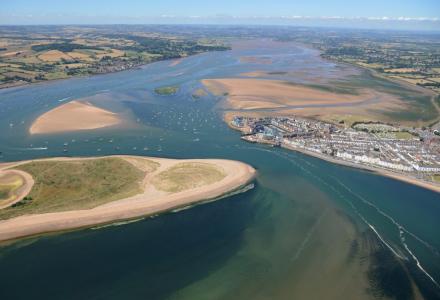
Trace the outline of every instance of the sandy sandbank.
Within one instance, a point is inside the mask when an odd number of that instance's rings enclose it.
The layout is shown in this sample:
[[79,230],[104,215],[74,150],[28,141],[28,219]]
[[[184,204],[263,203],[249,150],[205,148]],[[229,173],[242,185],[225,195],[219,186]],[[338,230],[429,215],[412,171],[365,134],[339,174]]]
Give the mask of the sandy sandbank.
[[[131,197],[111,202],[89,209],[29,215],[20,216],[6,220],[0,221],[0,241],[12,240],[17,238],[51,232],[62,231],[77,228],[88,227],[100,224],[110,223],[115,221],[124,220],[155,214],[173,209],[190,205],[204,200],[213,199],[238,188],[248,183],[254,178],[256,171],[250,166],[242,162],[218,159],[201,159],[181,160],[146,157],[124,156],[116,156],[124,159],[141,169],[143,158],[160,164],[159,168],[152,173],[147,173],[143,182],[143,192]],[[157,190],[150,181],[157,174],[181,162],[209,163],[223,170],[225,177],[219,181],[210,184],[174,193]],[[23,161],[15,163],[0,164],[0,170],[13,167],[30,161]],[[78,160],[78,158],[52,158],[47,160]],[[96,159],[94,158],[81,158],[85,159]]]
[[221,78],[219,79],[205,79],[201,81],[211,93],[218,96],[226,96],[221,106],[226,110],[226,114],[235,113],[239,110],[241,115],[257,117],[271,115],[284,116],[295,115],[328,121],[329,116],[347,116],[352,115],[360,119],[367,121],[371,120],[392,121],[385,113],[398,111],[409,105],[397,97],[370,89],[357,89],[355,93],[340,93],[312,87],[291,83],[281,80],[276,80],[252,78]]
[[221,91],[227,94],[227,108],[232,109],[261,109],[301,107],[307,107],[311,105],[315,107],[333,105],[344,105],[351,106],[374,100],[376,106],[385,96],[371,90],[359,90],[357,94],[338,93],[312,88],[305,86],[292,84],[281,80],[272,80],[248,78],[223,78],[219,79],[206,79],[201,81],[208,89],[217,94]]
[[64,104],[49,111],[38,117],[31,126],[29,130],[30,134],[45,134],[56,133],[103,128],[120,124],[122,121],[120,117],[116,114],[107,110],[95,106],[87,102],[71,101],[71,102]]
[[240,62],[245,63],[261,64],[268,65],[272,64],[273,62],[272,58],[269,56],[241,56],[239,59]]

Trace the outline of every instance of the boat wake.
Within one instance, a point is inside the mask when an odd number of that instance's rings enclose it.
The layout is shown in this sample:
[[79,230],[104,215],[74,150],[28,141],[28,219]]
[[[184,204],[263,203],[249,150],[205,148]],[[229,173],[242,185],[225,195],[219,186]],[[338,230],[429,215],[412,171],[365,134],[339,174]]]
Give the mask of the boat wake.
[[[440,287],[439,283],[432,276],[422,265],[419,259],[410,248],[406,242],[405,235],[408,235],[421,244],[433,254],[438,257],[440,257],[440,253],[436,248],[413,233],[400,224],[393,218],[382,210],[366,199],[353,191],[336,177],[330,175],[329,177],[333,180],[344,190],[359,200],[364,204],[372,208],[380,215],[393,224],[397,228],[401,245],[405,251],[414,262],[418,268],[436,287]],[[312,172],[296,161],[301,159],[296,157],[294,158],[290,156],[290,154],[274,150],[255,147],[246,147],[255,150],[267,152],[287,160],[292,164],[330,189],[349,205],[358,216],[375,234],[382,243],[398,258],[402,260],[409,261],[409,259],[407,255],[399,249],[395,249],[379,232],[377,228],[366,219],[364,215],[362,215],[354,203],[349,199],[343,195],[343,193],[332,184]],[[306,166],[315,167],[314,165],[307,161]],[[306,243],[308,239],[306,236]]]
[[64,102],[70,99],[72,97],[65,97],[67,98],[59,99],[58,102]]
[[[335,181],[339,183],[340,186],[344,187],[347,191],[360,200],[364,203],[370,206],[375,209],[378,213],[387,219],[395,225],[398,230],[401,244],[414,261],[419,269],[438,287],[440,287],[439,283],[431,276],[421,264],[419,259],[417,257],[410,249],[406,241],[405,237],[405,233],[412,237],[428,249],[432,253],[436,256],[439,256],[439,253],[437,249],[413,233],[409,231],[403,226],[390,216],[369,201],[365,199],[361,196],[355,193],[349,188],[337,179],[333,177]],[[369,224],[370,228],[373,225]],[[378,234],[376,230],[374,231]]]
[[292,262],[297,260],[300,256],[305,248],[316,229],[320,224],[323,218],[327,213],[328,212],[327,210],[323,212],[312,226],[307,233],[305,238],[302,242],[300,246],[293,257],[291,259]]
[[30,147],[26,148],[14,147],[6,147],[6,149],[17,151],[41,151],[48,150],[48,147]]

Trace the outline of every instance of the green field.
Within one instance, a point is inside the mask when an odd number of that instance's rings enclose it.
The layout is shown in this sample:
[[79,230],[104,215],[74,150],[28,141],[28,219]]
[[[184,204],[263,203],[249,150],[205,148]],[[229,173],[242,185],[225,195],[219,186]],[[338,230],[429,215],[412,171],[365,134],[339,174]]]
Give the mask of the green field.
[[79,209],[89,209],[105,203],[135,195],[143,191],[140,184],[146,174],[130,163],[121,158],[101,158],[97,159],[87,159],[71,161],[37,161],[18,166],[16,169],[22,170],[32,175],[36,182],[27,198],[32,200],[24,203],[0,210],[0,219],[5,219],[25,214],[44,213]]
[[399,139],[404,139],[406,140],[415,138],[415,136],[408,132],[400,131],[402,132],[396,132],[394,133],[396,138]]
[[210,184],[221,180],[226,176],[223,171],[214,165],[206,163],[179,163],[174,166],[158,174],[152,180],[153,185],[159,190],[170,192],[177,192]]
[[163,87],[155,88],[155,93],[159,95],[165,95],[163,96],[169,95],[173,95],[177,93],[179,89],[179,87],[177,86],[165,86],[167,87]]

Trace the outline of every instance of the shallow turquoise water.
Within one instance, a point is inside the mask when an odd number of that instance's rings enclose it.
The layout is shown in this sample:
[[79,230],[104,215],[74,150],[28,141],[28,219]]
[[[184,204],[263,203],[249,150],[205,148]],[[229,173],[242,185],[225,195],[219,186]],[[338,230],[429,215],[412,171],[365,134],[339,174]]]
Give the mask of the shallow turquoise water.
[[[335,165],[294,152],[245,143],[221,121],[219,100],[212,96],[197,100],[191,98],[192,91],[200,86],[199,79],[230,76],[253,70],[300,70],[304,72],[296,81],[305,82],[316,74],[332,79],[354,71],[321,60],[316,52],[290,44],[284,46],[244,47],[229,52],[211,53],[191,57],[171,68],[168,62],[155,63],[136,70],[87,78],[74,79],[0,91],[0,150],[4,161],[64,155],[64,143],[68,143],[68,155],[81,156],[128,154],[182,158],[211,157],[242,160],[257,168],[258,174],[254,189],[234,196],[174,213],[169,213],[126,225],[84,230],[23,241],[0,249],[0,299],[44,298],[49,299],[165,299],[291,299],[396,297],[402,299],[412,299],[411,281],[415,282],[423,295],[431,299],[439,299],[440,263],[440,200],[438,194],[413,186],[365,172]],[[27,129],[36,116],[66,100],[85,98],[96,104],[125,114],[133,123],[130,128],[48,136],[28,136]],[[272,56],[273,65],[259,65],[240,63],[238,57],[248,55]],[[177,95],[164,98],[153,94],[154,87],[180,83],[181,89]]]

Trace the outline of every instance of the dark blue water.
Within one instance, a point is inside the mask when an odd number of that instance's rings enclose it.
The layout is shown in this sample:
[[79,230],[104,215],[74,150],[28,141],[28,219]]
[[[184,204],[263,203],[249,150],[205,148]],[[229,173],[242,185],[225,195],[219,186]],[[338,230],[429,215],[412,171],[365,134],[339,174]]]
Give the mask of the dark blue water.
[[[242,142],[237,133],[229,129],[221,119],[220,99],[211,95],[196,100],[191,96],[194,90],[201,87],[200,79],[226,77],[257,70],[299,70],[302,75],[295,80],[302,83],[317,75],[333,79],[356,70],[341,71],[340,66],[321,60],[315,51],[290,44],[261,43],[258,48],[251,42],[238,45],[233,51],[203,54],[185,59],[177,66],[169,66],[169,62],[154,63],[137,70],[86,78],[73,79],[0,91],[0,161],[8,161],[64,155],[64,143],[68,143],[69,156],[84,156],[126,154],[180,158],[226,158],[244,161],[254,166],[258,171],[255,188],[240,194],[178,212],[152,217],[126,225],[84,230],[21,241],[0,249],[0,299],[237,299],[356,299],[382,297],[411,299],[420,294],[430,299],[439,298],[440,264],[440,199],[436,193],[366,172],[335,165],[297,153]],[[28,136],[28,127],[38,115],[70,99],[86,99],[97,105],[122,113],[130,122],[129,127],[88,132],[41,136]],[[176,96],[154,96],[153,88],[173,84],[182,86]],[[273,62],[270,66],[239,62],[240,56],[270,56]]]

